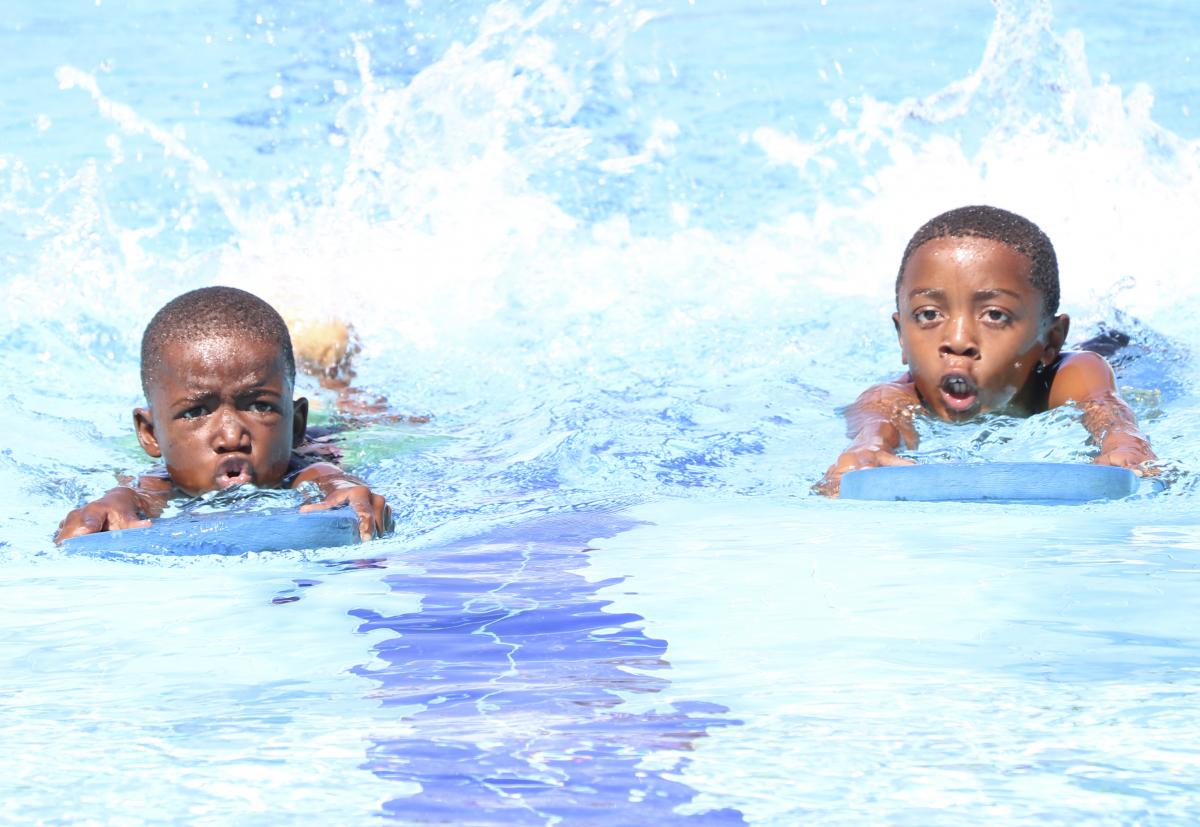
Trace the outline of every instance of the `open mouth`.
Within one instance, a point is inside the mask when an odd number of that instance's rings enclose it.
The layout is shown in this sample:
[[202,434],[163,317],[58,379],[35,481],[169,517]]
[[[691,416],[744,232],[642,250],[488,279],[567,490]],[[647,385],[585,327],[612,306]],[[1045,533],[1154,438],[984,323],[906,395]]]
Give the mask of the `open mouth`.
[[225,489],[237,485],[253,483],[255,476],[253,467],[248,460],[240,457],[231,457],[222,461],[218,466],[214,479],[214,483],[218,489]]
[[952,373],[945,375],[939,385],[944,402],[949,409],[956,412],[964,412],[975,406],[977,399],[977,386],[967,375],[959,373]]

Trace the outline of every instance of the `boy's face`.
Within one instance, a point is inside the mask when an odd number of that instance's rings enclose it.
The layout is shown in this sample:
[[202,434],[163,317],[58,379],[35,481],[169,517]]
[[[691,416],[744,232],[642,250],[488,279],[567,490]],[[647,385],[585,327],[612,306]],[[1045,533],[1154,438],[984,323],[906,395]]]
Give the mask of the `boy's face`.
[[140,443],[149,456],[162,457],[174,485],[191,496],[248,482],[264,488],[277,486],[288,471],[291,449],[301,441],[306,427],[307,401],[302,398],[293,401],[282,352],[277,344],[248,337],[224,334],[193,341],[172,343],[163,348],[161,364],[149,389],[148,408],[134,410],[135,425]]
[[1030,283],[1031,259],[1000,242],[975,237],[945,237],[926,242],[911,255],[903,271],[898,298],[899,311],[893,315],[905,364],[925,405],[943,420],[962,420],[987,411],[1001,411],[1023,400],[1021,393],[1030,391],[1032,375],[1039,364],[1048,365],[1056,358],[1066,337],[1069,320],[1064,314],[1050,320],[1045,316],[1042,293]]

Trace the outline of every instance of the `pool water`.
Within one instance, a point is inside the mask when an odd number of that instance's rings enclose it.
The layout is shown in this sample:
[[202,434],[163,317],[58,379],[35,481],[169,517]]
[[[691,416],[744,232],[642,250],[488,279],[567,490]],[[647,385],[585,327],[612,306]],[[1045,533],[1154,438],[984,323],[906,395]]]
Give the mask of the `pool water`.
[[[116,0],[53,6],[20,0],[0,24],[10,71],[0,83],[0,377],[6,398],[0,454],[0,820],[6,823],[487,824],[1189,823],[1200,817],[1200,632],[1190,598],[1199,582],[1197,334],[1200,189],[1200,12],[1170,0],[1127,5],[1037,0],[922,3],[920,12],[878,0],[519,3],[207,3],[203,9]],[[1118,376],[1162,459],[1165,480],[1124,501],[1073,506],[840,502],[810,492],[846,439],[838,410],[868,384],[901,371],[890,318],[897,259],[913,229],[938,211],[980,201],[1028,214],[1055,240],[1074,342],[1114,325],[1134,335]],[[357,383],[427,423],[373,424],[345,436],[346,463],[394,503],[396,535],[360,548],[193,558],[70,556],[49,540],[64,513],[148,464],[132,435],[141,329],[155,309],[181,291],[216,282],[257,291],[294,319],[351,319],[363,340]],[[1096,453],[1071,410],[1020,420],[996,417],[969,427],[923,422],[918,460],[1086,461]],[[324,419],[332,402],[311,382],[302,388]]]

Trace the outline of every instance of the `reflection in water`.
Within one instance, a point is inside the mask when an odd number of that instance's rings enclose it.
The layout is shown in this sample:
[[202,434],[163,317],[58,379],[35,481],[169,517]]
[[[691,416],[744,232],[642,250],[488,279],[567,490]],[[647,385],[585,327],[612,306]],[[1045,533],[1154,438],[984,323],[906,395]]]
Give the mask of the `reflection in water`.
[[595,592],[622,579],[590,583],[574,571],[587,565],[586,541],[614,535],[635,525],[629,519],[595,513],[554,516],[447,547],[405,555],[405,562],[426,569],[423,575],[393,578],[394,589],[424,594],[420,611],[388,618],[365,610],[354,613],[365,620],[359,631],[385,628],[398,634],[376,646],[386,668],[358,671],[382,684],[377,694],[389,706],[422,708],[405,720],[414,727],[406,737],[377,742],[370,749],[367,767],[382,777],[421,784],[419,794],[385,803],[386,812],[407,822],[542,824],[565,818],[566,823],[630,823],[629,803],[635,805],[638,823],[742,824],[741,813],[728,809],[687,816],[673,811],[692,800],[696,791],[666,776],[680,770],[694,744],[711,727],[735,724],[718,704],[674,703],[668,712],[622,712],[628,696],[659,693],[668,686],[667,642],[647,637],[638,627],[640,615],[607,613]]

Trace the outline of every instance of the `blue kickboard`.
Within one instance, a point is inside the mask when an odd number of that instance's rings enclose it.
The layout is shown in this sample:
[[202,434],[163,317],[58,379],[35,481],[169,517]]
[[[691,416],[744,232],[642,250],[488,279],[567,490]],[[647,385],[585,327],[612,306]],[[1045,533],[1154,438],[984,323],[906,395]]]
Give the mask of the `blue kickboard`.
[[209,555],[238,555],[252,552],[294,550],[346,546],[360,542],[358,518],[351,509],[341,508],[303,513],[293,509],[281,511],[238,511],[182,515],[154,520],[150,526],[109,531],[75,537],[63,541],[63,548],[71,552],[98,555],[119,553],[182,556]]
[[1139,478],[1129,469],[1101,465],[1041,462],[923,464],[862,469],[846,473],[841,479],[840,496],[845,499],[885,501],[981,501],[1077,503],[1126,497],[1138,491]]

